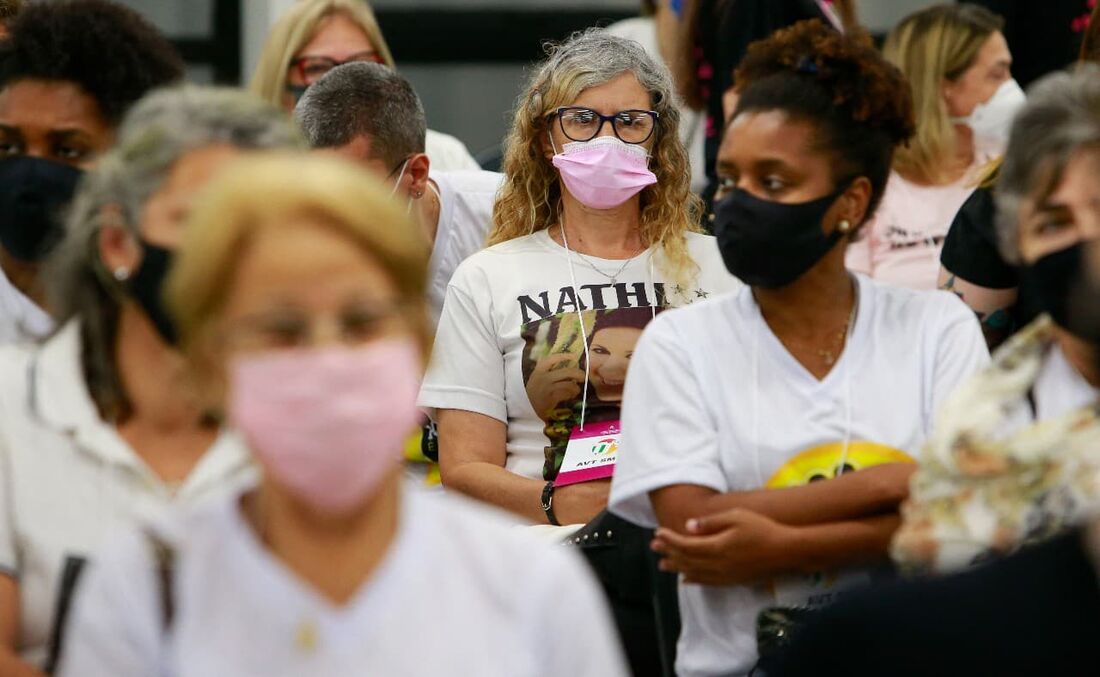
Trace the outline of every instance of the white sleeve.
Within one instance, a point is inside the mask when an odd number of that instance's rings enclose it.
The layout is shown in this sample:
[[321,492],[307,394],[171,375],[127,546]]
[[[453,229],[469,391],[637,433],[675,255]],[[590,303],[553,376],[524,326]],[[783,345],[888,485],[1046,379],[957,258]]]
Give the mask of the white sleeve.
[[538,599],[533,606],[539,618],[532,626],[537,629],[532,642],[544,652],[541,664],[546,668],[539,673],[549,676],[590,677],[627,677],[630,673],[623,653],[621,641],[603,593],[589,567],[574,550],[561,549],[543,560],[549,570],[539,577]]
[[931,386],[932,399],[929,425],[939,408],[959,385],[986,367],[990,362],[989,352],[979,323],[973,312],[957,297],[947,292],[933,292],[943,299],[939,321],[940,328],[935,347],[935,365],[932,372],[933,382]]
[[12,475],[13,466],[6,438],[0,431],[0,574],[6,575],[18,580],[20,573],[20,565],[15,525],[14,494],[14,479]]
[[[483,414],[507,423],[504,357],[493,323],[491,298],[487,298],[489,285],[481,271],[472,266],[461,265],[448,288],[435,340],[432,357],[421,388],[418,405],[431,409],[457,409]],[[482,290],[485,298],[475,298],[472,289]]]
[[609,505],[612,512],[643,526],[656,527],[656,519],[648,494],[658,488],[680,484],[704,486],[724,493],[730,488],[720,464],[717,427],[708,411],[691,355],[692,349],[678,333],[675,310],[665,312],[656,318],[644,332],[633,355],[624,390],[621,420],[622,442],[613,478]]
[[159,606],[158,584],[146,539],[139,532],[133,532],[114,542],[90,561],[78,586],[67,625],[64,648],[58,673],[62,677],[149,677],[161,674],[161,650],[163,631],[163,613]]
[[470,153],[465,144],[453,136],[432,130],[426,130],[425,151],[428,156],[432,169],[440,171],[472,171],[481,170],[480,166]]

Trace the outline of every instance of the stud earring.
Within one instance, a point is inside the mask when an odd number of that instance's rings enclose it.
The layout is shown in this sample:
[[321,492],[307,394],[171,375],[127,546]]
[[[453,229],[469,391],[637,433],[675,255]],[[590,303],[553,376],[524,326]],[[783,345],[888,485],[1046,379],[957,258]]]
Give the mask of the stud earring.
[[838,231],[842,233],[848,233],[851,228],[851,223],[847,220],[842,220],[838,222],[837,227]]
[[114,278],[118,281],[123,281],[127,280],[130,274],[129,270],[121,267],[116,269],[113,273]]

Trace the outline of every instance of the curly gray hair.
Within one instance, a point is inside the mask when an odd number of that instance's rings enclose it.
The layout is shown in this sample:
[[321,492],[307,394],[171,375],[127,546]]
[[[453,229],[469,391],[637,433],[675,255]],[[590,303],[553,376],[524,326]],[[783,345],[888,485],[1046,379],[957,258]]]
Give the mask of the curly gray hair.
[[160,189],[176,162],[188,152],[216,144],[228,144],[245,149],[294,149],[303,146],[295,129],[282,111],[240,90],[187,85],[155,91],[134,106],[119,127],[115,145],[82,180],[70,210],[65,239],[49,263],[47,292],[60,325],[72,320],[81,322],[83,374],[93,400],[105,420],[122,421],[130,415],[130,403],[116,371],[115,344],[123,290],[104,267],[98,255],[98,234],[106,216],[137,235],[147,201]]
[[997,226],[1000,249],[1006,260],[1015,263],[1020,261],[1018,215],[1025,202],[1040,200],[1056,188],[1067,164],[1078,150],[1091,146],[1100,147],[1100,66],[1091,63],[1079,65],[1073,72],[1058,72],[1045,77],[1029,88],[1027,103],[1015,119],[995,190],[997,210]]

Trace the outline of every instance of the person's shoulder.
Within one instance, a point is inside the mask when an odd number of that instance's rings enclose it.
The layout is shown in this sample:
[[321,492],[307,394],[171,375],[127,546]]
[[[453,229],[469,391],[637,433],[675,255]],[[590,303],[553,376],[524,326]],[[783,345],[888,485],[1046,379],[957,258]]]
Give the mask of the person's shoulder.
[[715,340],[727,340],[729,333],[724,326],[728,323],[738,324],[743,321],[743,295],[748,288],[741,288],[714,295],[683,306],[670,307],[660,312],[646,328],[643,337],[649,343],[672,344],[684,346],[694,343]]
[[495,195],[504,181],[504,174],[483,170],[454,170],[448,171],[433,172],[430,178],[440,186],[441,192],[448,191],[457,194],[486,194]]
[[708,250],[713,249],[717,252],[717,242],[715,237],[709,234],[698,232],[689,231],[684,234],[684,238],[689,250],[693,255],[698,251]]
[[916,290],[874,280],[860,274],[861,293],[868,294],[873,298],[872,302],[882,322],[899,330],[907,332],[913,327],[920,329],[936,328],[938,322],[949,323],[956,321],[973,319],[973,313],[956,294],[941,290]]

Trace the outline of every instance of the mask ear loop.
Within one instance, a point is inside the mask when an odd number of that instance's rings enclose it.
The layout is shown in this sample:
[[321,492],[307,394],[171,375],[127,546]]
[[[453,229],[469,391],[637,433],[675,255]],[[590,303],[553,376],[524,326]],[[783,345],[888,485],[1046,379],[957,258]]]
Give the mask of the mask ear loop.
[[651,320],[655,319],[657,307],[660,301],[658,297],[654,274],[653,251],[650,247],[648,258],[648,279],[653,295],[653,301],[651,305]]
[[[406,172],[408,163],[410,158],[406,158],[403,162],[399,173],[396,179],[390,195],[392,197],[395,195]],[[411,214],[413,201],[412,198],[408,198],[406,206],[406,215]]]
[[[846,416],[845,433],[840,461],[835,477],[842,475],[847,464],[852,436],[852,392],[851,365],[850,356],[845,355],[841,358],[846,360],[845,369],[846,409]],[[858,317],[859,297],[859,282],[853,278],[854,299],[845,340],[844,352],[848,351]]]

